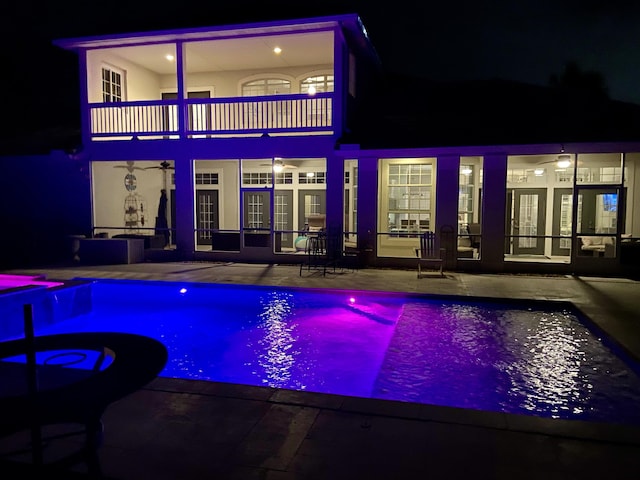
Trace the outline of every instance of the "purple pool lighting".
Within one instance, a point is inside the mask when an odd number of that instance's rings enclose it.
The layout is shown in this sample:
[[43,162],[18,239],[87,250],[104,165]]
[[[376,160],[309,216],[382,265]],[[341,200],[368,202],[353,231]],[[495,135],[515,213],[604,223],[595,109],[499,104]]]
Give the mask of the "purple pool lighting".
[[0,274],[0,290],[3,290],[27,286],[44,286],[48,288],[64,285],[60,282],[45,281],[39,276],[14,275],[4,274]]
[[499,303],[487,299],[445,298],[385,293],[135,281],[97,280],[90,284],[91,311],[35,330],[37,335],[73,332],[111,331],[141,334],[160,340],[169,350],[169,359],[161,376],[243,384],[546,417],[635,424],[640,425],[640,381],[636,365],[588,328],[589,323],[566,303],[540,302]]

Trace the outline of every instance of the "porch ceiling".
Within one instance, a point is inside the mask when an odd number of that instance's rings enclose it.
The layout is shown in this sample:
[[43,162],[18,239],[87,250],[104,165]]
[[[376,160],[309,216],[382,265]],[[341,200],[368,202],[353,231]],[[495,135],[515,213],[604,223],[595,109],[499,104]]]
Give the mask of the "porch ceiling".
[[[278,68],[313,65],[333,65],[333,32],[315,32],[307,33],[199,41],[186,44],[187,73],[193,73],[217,71],[230,71]],[[158,74],[175,74],[175,63],[169,61],[164,57],[169,53],[175,55],[174,44],[155,44],[149,45],[122,47],[108,49],[114,54],[131,62]],[[277,46],[283,50],[277,56],[272,50]]]

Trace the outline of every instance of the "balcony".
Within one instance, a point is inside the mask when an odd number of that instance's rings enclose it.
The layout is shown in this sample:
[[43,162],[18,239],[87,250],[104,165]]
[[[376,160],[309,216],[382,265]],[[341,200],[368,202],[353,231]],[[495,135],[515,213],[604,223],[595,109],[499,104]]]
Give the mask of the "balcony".
[[[283,135],[330,135],[334,133],[332,117],[333,93],[318,93],[312,96],[305,94],[276,95],[265,97],[204,98],[186,99],[183,103],[177,100],[161,100],[103,103],[89,104],[91,140],[128,140],[132,138],[148,139],[213,138],[236,136],[259,136],[265,133]],[[186,116],[181,116],[182,111],[186,111]]]

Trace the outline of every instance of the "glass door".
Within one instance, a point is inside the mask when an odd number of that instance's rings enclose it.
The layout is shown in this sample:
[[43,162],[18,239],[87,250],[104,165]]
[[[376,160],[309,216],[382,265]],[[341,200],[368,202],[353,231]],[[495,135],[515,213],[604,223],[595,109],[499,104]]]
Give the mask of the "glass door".
[[507,205],[511,207],[511,211],[508,215],[509,224],[508,229],[511,235],[511,253],[514,255],[544,255],[545,233],[546,189],[513,189],[512,194],[513,202],[507,202]]
[[[553,192],[553,219],[552,234],[554,237],[552,240],[552,256],[569,256],[571,252],[572,220],[572,209],[573,197],[571,188],[556,188]],[[564,238],[556,238],[559,236]]]
[[301,190],[298,191],[298,225],[304,228],[308,227],[308,217],[311,215],[326,214],[326,190]]
[[257,247],[261,248],[270,247],[272,216],[271,200],[272,190],[259,189],[243,189],[242,194],[242,219],[243,247]]
[[583,257],[610,258],[616,258],[616,240],[619,228],[624,232],[624,226],[619,224],[623,218],[618,209],[620,189],[616,188],[586,187],[576,187],[577,202],[576,215],[576,250],[575,255]]
[[275,246],[275,251],[278,252],[289,250],[293,251],[294,243],[294,236],[292,232],[293,226],[293,190],[280,190],[278,189],[274,191],[274,224]]
[[197,245],[212,245],[212,231],[219,228],[218,194],[218,190],[201,190],[199,188],[196,192],[196,207],[197,235],[196,239]]

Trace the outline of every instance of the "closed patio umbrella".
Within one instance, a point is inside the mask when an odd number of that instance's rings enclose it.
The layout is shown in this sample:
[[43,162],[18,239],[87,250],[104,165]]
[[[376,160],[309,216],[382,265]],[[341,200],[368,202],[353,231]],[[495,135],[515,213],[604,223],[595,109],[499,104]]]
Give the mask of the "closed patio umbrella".
[[156,222],[155,231],[156,235],[164,235],[164,246],[168,245],[170,236],[168,227],[167,212],[166,213],[168,197],[167,199],[166,189],[161,189],[161,194],[158,209],[158,213],[156,218]]

